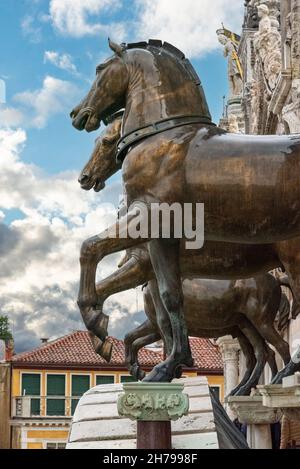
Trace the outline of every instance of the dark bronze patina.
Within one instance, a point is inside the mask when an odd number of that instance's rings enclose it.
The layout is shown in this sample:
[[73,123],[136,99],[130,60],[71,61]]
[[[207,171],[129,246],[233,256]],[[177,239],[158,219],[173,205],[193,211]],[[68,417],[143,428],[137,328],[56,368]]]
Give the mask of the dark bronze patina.
[[[129,205],[136,201],[142,201],[150,207],[150,203],[205,203],[205,236],[207,241],[214,241],[257,245],[276,244],[278,255],[287,273],[296,298],[300,300],[300,255],[299,248],[300,226],[300,189],[299,180],[300,158],[300,136],[269,137],[243,136],[210,132],[210,124],[193,124],[171,129],[149,137],[134,145],[128,152],[123,164],[123,182]],[[73,125],[80,130],[94,131],[98,128],[101,121],[113,112],[125,107],[122,131],[124,135],[164,119],[172,119],[179,116],[210,115],[202,88],[192,78],[184,64],[184,56],[174,48],[167,48],[157,43],[135,45],[125,48],[110,44],[116,54],[105,63],[98,67],[96,80],[89,93],[79,106],[72,111]],[[166,361],[156,367],[147,379],[157,381],[170,380],[180,365],[191,366],[192,362],[186,325],[184,319],[180,264],[180,244],[177,240],[149,239],[149,252],[158,283],[160,295],[171,322],[174,348]],[[81,280],[79,303],[82,308],[96,307],[98,300],[95,287],[95,276],[97,264],[107,254],[136,246],[146,240],[129,238],[105,239],[94,237],[83,244],[81,254]],[[94,316],[92,326],[96,330],[99,317]],[[129,224],[134,218],[135,214],[129,214]],[[122,219],[117,226],[124,230]]]
[[[151,285],[158,299],[156,284],[154,282],[155,277],[146,245],[142,245],[128,251],[117,271],[97,285],[97,294],[103,301],[115,293],[136,287],[149,281],[149,286],[144,291],[144,299],[145,311],[149,319],[141,326],[127,335],[125,340],[127,361],[129,369],[136,379],[142,379],[144,375],[137,364],[137,353],[140,348],[160,339],[162,335],[157,324],[156,311],[151,295]],[[250,289],[248,285],[256,285],[251,291],[250,297],[252,301],[256,295],[257,302],[257,309],[252,308],[248,317],[235,314],[231,317],[232,321],[242,322],[248,329],[255,326],[254,339],[256,336],[255,351],[259,356],[259,351],[263,350],[261,342],[257,337],[262,337],[273,345],[287,364],[290,359],[288,344],[280,336],[274,327],[274,321],[278,305],[279,295],[283,300],[280,306],[280,311],[289,315],[289,302],[279,289],[278,281],[268,275],[262,277],[262,283],[257,287],[259,278],[234,282],[223,282],[223,288],[228,285],[228,293],[237,287],[244,290],[244,299]],[[238,388],[233,392],[248,392],[254,385],[261,372],[261,367],[264,362],[263,355],[257,363],[251,344],[239,327],[226,327],[226,319],[209,311],[206,323],[199,319],[192,323],[190,312],[195,314],[195,308],[190,308],[191,288],[185,287],[184,292],[185,301],[184,306],[189,335],[207,337],[219,337],[230,334],[238,338],[247,361],[247,371]],[[108,177],[116,171],[117,166],[113,157],[121,126],[121,118],[112,123],[102,137],[96,140],[96,145],[90,160],[82,171],[79,181],[84,189],[92,189],[98,191],[99,183],[103,188]],[[239,252],[242,248],[242,257],[245,257],[246,247],[232,244],[207,242],[201,259],[195,259],[195,254],[199,256],[199,252],[185,251],[181,252],[181,271],[191,278],[199,272],[199,265],[202,260],[205,267],[216,263],[215,271],[202,271],[217,275],[220,271],[222,255],[227,253],[229,248],[237,261],[236,272],[242,271],[238,263],[241,259]],[[110,342],[104,342],[105,346],[97,338],[92,336],[93,343],[105,359],[110,360],[111,346]],[[263,246],[262,255],[269,257],[270,264],[278,262],[277,257],[270,247]],[[268,359],[273,375],[278,371],[272,350],[268,348]],[[254,257],[258,247],[249,246],[248,265]],[[216,282],[211,282],[211,306],[213,309]],[[206,279],[201,286],[206,288],[206,297],[209,290],[209,285]],[[102,314],[103,320],[102,324],[107,328],[108,318]],[[197,290],[202,281],[194,280]],[[166,324],[162,329],[166,331],[170,330],[170,325]],[[107,330],[103,330],[103,341],[107,335]],[[210,329],[205,329],[209,318]],[[195,293],[195,300],[200,297]],[[285,279],[284,285],[289,286]],[[84,322],[88,318],[83,316]],[[216,320],[218,324],[218,330],[216,326]],[[242,298],[237,296],[237,300]]]

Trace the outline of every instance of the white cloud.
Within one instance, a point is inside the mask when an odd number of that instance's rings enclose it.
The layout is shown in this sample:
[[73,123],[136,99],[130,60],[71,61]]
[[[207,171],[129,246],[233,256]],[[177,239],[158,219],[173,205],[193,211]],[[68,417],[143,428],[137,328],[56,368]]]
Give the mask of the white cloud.
[[1,107],[0,105],[0,127],[17,127],[22,124],[24,120],[24,116],[20,110],[13,108],[5,107]]
[[66,112],[79,97],[79,91],[75,84],[68,81],[58,79],[51,76],[46,76],[43,82],[42,88],[34,91],[27,91],[17,94],[14,98],[14,100],[26,109],[26,122],[23,122],[24,125],[40,128],[45,127],[49,119],[55,115],[62,112]]
[[30,42],[34,43],[38,43],[41,41],[42,37],[42,32],[41,27],[36,25],[35,17],[28,15],[23,18],[23,19],[21,23],[21,28],[24,35],[25,36],[29,38]]
[[238,33],[241,29],[243,16],[243,1],[239,0],[203,0],[199,1],[191,0],[135,0],[138,12],[136,36],[141,40],[155,38],[170,42],[192,58],[202,56],[220,46],[217,41],[216,30],[221,27],[222,21],[226,27],[231,28]]
[[72,61],[72,59],[71,55],[67,54],[59,54],[58,52],[52,51],[45,51],[44,56],[44,63],[48,62],[63,70],[64,70],[76,75],[78,73],[75,65]]
[[113,33],[115,38],[120,39],[124,38],[125,32],[124,24],[111,22],[108,24],[104,24],[101,15],[104,13],[108,13],[116,9],[120,6],[121,2],[117,0],[51,0],[49,9],[50,13],[50,20],[57,31],[61,34],[79,38],[87,35],[106,34]]
[[[17,347],[23,349],[29,348],[37,344],[39,337],[60,336],[74,329],[84,329],[76,303],[79,277],[79,250],[83,240],[104,230],[107,226],[115,221],[116,208],[107,201],[117,200],[122,184],[111,184],[100,194],[83,192],[78,185],[76,173],[60,174],[51,177],[45,174],[37,167],[24,163],[21,158],[22,150],[26,144],[26,133],[22,130],[0,130],[0,309],[3,314],[7,314],[13,322]],[[111,298],[105,306],[105,311],[111,315],[110,332],[122,337],[136,322],[138,318],[142,319],[136,312],[136,292],[132,291]],[[118,267],[119,254],[105,259],[98,268],[99,279],[105,277]],[[2,210],[17,209],[23,212],[24,218],[16,220],[9,225],[4,225]]]

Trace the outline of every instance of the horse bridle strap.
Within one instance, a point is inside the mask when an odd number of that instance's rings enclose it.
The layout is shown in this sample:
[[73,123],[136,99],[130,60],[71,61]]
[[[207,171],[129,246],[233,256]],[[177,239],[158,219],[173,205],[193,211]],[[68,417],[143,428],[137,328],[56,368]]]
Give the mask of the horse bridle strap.
[[198,124],[207,124],[215,126],[207,116],[203,116],[199,115],[197,116],[181,116],[165,119],[135,130],[125,135],[120,139],[118,143],[116,159],[118,164],[123,162],[126,156],[126,153],[130,147],[137,143],[146,138],[163,132],[171,129],[185,125]]

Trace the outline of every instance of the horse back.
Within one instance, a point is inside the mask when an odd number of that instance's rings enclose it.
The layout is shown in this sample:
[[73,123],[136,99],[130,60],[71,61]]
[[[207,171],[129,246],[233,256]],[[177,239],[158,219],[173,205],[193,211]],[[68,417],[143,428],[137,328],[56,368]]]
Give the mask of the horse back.
[[[260,242],[270,242],[280,233],[285,237],[288,229],[288,237],[295,237],[300,235],[300,135],[288,136],[255,136],[221,133],[213,135],[206,129],[199,129],[190,145],[186,160],[185,185],[185,191],[189,202],[205,203],[206,223],[207,230],[222,235],[231,232],[236,234],[238,239],[245,233],[249,234],[248,241],[260,234],[264,232],[265,238],[260,237]],[[218,240],[217,236],[213,239]]]

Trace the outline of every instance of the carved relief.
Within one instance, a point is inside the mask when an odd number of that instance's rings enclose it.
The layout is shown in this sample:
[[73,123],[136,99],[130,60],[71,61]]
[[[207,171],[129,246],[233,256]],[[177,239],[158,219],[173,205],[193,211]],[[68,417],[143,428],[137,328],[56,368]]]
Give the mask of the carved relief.
[[189,401],[188,396],[182,393],[182,386],[170,388],[170,385],[163,390],[159,392],[159,386],[148,386],[148,389],[145,385],[137,384],[132,384],[131,387],[127,385],[125,388],[125,394],[119,396],[118,403],[118,410],[120,415],[135,420],[153,421],[170,420],[176,420],[184,415],[188,414]]
[[282,118],[288,125],[291,133],[300,133],[300,78],[293,81],[290,99],[290,103],[285,106],[282,111]]
[[277,28],[275,25],[279,24],[276,18],[271,21],[270,11],[267,5],[263,4],[258,5],[258,14],[260,19],[259,26],[259,31],[255,34],[254,41],[254,45],[257,56],[260,60],[266,82],[270,92],[271,92],[275,89],[282,66],[281,45],[281,36]]

